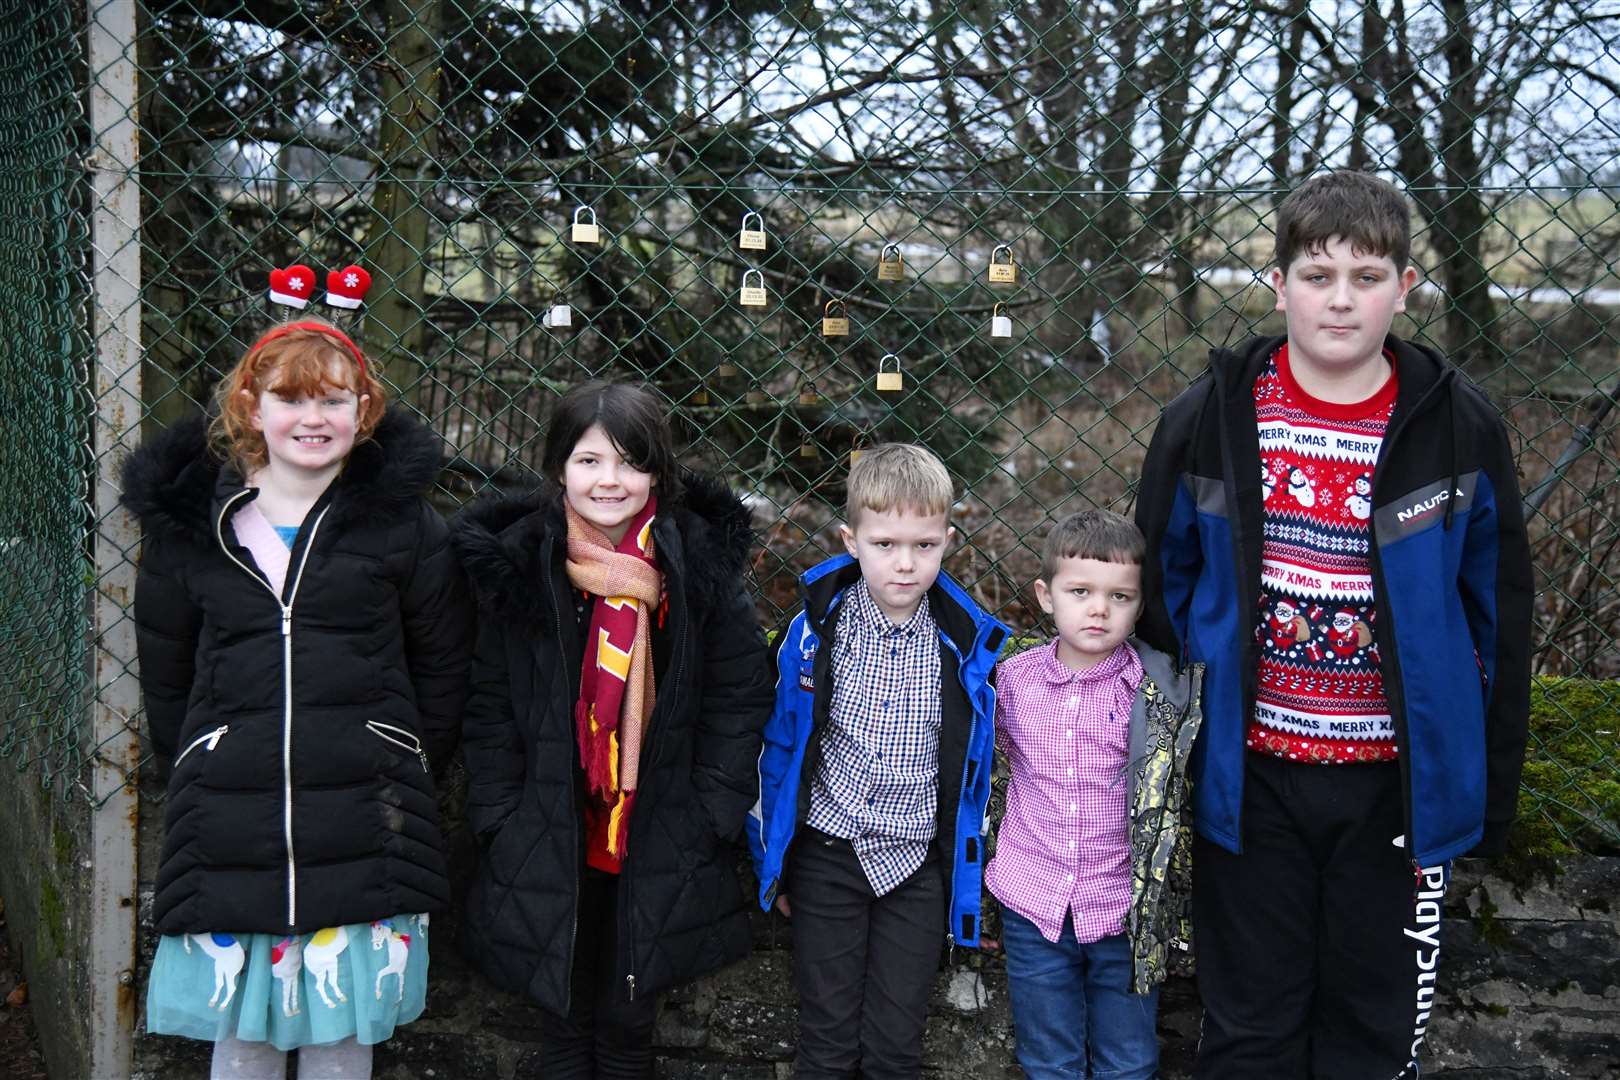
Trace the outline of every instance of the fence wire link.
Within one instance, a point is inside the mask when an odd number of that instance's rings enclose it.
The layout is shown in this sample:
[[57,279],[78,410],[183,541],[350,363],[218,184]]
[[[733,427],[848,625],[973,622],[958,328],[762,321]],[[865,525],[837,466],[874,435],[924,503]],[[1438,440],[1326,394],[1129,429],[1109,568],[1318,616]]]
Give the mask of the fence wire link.
[[[794,573],[830,551],[850,452],[884,439],[922,440],[946,458],[964,493],[954,520],[964,541],[946,565],[985,605],[1024,629],[1041,624],[1029,590],[1040,532],[1050,517],[1091,504],[1127,508],[1158,410],[1202,370],[1210,348],[1277,325],[1263,280],[1276,201],[1295,182],[1329,165],[1375,169],[1411,192],[1422,284],[1395,331],[1442,347],[1505,409],[1527,490],[1559,468],[1532,523],[1538,577],[1536,710],[1525,816],[1559,843],[1620,849],[1617,719],[1620,448],[1605,402],[1616,384],[1620,297],[1620,6],[1547,0],[1133,4],[715,0],[609,5],[553,0],[147,0],[129,53],[139,65],[140,163],[99,163],[136,172],[141,190],[144,428],[149,435],[197,408],[241,351],[274,317],[262,298],[270,267],[365,265],[377,281],[355,326],[397,395],[445,438],[444,502],[534,480],[548,402],[586,376],[642,378],[662,393],[692,462],[721,470],[759,505],[767,542],[755,568],[761,612],[772,622],[795,602]],[[0,458],[6,713],[0,749],[43,781],[71,789],[83,765],[87,506],[85,240],[87,201],[81,26],[99,7],[0,0],[0,173],[4,458]],[[901,390],[880,390],[880,364],[897,357]],[[824,334],[825,317],[847,318],[847,333]],[[599,243],[577,238],[574,223],[596,225]],[[764,245],[741,243],[745,217]]]

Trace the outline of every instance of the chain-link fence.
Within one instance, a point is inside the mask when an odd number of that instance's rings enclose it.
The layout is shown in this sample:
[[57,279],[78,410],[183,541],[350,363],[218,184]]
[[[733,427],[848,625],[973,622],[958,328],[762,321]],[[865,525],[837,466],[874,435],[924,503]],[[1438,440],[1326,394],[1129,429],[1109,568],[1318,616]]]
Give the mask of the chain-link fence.
[[833,0],[597,4],[582,0],[147,0],[123,55],[134,67],[140,162],[98,160],[86,102],[105,87],[81,43],[121,1],[0,3],[0,312],[0,446],[0,615],[7,629],[0,752],[44,783],[89,796],[85,687],[94,507],[86,492],[128,447],[93,442],[93,343],[105,300],[89,288],[97,169],[139,184],[142,428],[149,434],[192,411],[272,316],[262,297],[270,267],[365,265],[377,280],[357,327],[399,398],[445,436],[445,503],[533,479],[548,401],[571,382],[606,375],[647,380],[666,397],[689,455],[752,496],[768,531],[756,569],[761,611],[772,620],[794,602],[794,573],[830,550],[850,452],[882,439],[921,440],[945,456],[963,489],[950,568],[985,605],[1021,628],[1040,624],[1029,591],[1039,534],[1052,515],[1093,503],[1126,507],[1159,409],[1202,369],[1208,350],[1270,323],[1268,225],[1281,191],[1324,166],[1376,169],[1411,193],[1423,282],[1396,331],[1440,346],[1499,402],[1515,431],[1524,487],[1534,489],[1539,693],[1526,809],[1554,841],[1612,850],[1620,844],[1617,724],[1620,449],[1608,412],[1620,366],[1620,8],[1546,0],[1119,3]]

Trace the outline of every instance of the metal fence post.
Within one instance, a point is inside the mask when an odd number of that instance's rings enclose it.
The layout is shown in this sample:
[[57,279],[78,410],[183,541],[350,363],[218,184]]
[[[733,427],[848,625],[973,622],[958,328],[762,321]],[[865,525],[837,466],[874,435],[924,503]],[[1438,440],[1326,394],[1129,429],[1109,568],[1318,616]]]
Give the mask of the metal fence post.
[[89,117],[92,139],[92,281],[95,415],[92,439],[96,462],[95,493],[98,527],[94,549],[96,584],[93,613],[95,698],[93,703],[91,788],[97,801],[91,824],[93,871],[90,916],[91,1073],[99,1078],[130,1075],[135,1011],[137,800],[132,778],[139,759],[139,739],[132,723],[140,698],[134,674],[135,634],[128,611],[133,599],[135,572],[132,555],[139,535],[134,518],[118,504],[117,470],[138,432],[141,416],[139,195],[136,170],[136,0],[88,0]]

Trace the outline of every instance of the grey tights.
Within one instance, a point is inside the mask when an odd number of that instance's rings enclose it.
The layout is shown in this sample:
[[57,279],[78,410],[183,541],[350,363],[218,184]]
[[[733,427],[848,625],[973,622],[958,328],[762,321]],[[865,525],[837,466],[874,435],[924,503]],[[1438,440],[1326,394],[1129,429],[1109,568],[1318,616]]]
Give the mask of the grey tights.
[[[266,1042],[248,1042],[228,1036],[215,1043],[209,1080],[285,1080],[287,1053]],[[358,1043],[353,1036],[331,1044],[306,1046],[299,1049],[298,1080],[370,1080],[373,1047]]]

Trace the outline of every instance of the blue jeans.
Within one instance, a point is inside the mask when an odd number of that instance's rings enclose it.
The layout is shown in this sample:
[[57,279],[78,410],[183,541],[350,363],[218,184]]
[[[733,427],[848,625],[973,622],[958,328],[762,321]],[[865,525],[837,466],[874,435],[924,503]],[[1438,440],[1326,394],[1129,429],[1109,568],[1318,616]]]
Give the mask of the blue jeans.
[[1030,920],[1003,906],[1003,935],[1018,1060],[1030,1080],[1069,1078],[1104,1080],[1152,1080],[1158,1065],[1158,1042],[1156,1033],[1157,989],[1144,996],[1130,992],[1132,964],[1129,945],[1123,933],[1084,946],[1076,941],[1071,920],[1066,920],[1057,943],[1048,942]]

